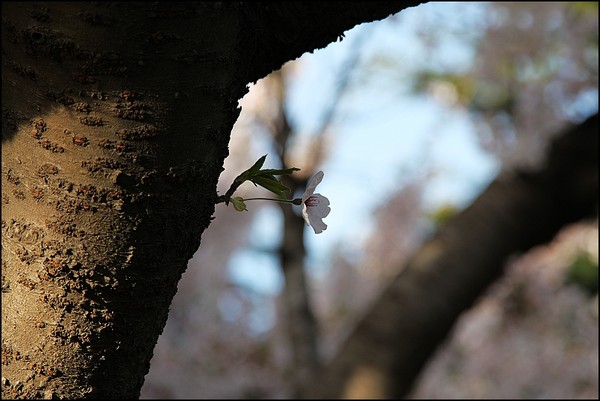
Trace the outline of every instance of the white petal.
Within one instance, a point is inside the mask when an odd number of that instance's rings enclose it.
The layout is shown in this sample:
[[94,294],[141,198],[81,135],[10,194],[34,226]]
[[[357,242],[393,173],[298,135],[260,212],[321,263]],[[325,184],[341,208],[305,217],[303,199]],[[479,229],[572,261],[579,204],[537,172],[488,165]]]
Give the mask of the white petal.
[[329,206],[330,202],[326,197],[320,194],[315,194],[312,196],[316,201],[313,206],[308,206],[305,204],[302,205],[302,214],[306,223],[312,227],[316,234],[320,233],[327,228],[327,225],[321,220],[329,214],[331,210]]
[[313,175],[309,180],[305,191],[302,197],[303,202],[307,199],[313,194],[315,190],[317,185],[322,181],[324,175],[323,171],[319,171]]
[[302,207],[302,215],[307,225],[310,225],[310,222],[307,210],[307,207],[303,202]]
[[317,199],[317,205],[309,207],[309,214],[312,214],[321,218],[325,217],[330,213],[331,209],[329,206],[330,202],[328,198],[318,193],[311,196]]
[[311,225],[316,234],[318,234],[324,231],[327,227],[327,225],[320,219],[314,218],[310,221],[312,221],[312,224]]

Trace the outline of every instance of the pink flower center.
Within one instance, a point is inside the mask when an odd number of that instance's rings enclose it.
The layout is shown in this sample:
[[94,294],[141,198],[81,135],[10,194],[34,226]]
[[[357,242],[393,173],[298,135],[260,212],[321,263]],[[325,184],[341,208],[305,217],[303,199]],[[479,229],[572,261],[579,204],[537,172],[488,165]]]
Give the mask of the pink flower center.
[[317,197],[311,196],[305,201],[305,205],[308,207],[312,207],[318,205],[319,203],[319,201]]

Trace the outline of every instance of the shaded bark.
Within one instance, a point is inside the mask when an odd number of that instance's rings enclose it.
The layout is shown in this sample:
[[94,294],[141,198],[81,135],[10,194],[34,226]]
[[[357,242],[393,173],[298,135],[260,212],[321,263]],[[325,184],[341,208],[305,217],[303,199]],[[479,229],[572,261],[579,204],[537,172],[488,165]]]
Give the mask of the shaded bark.
[[3,398],[137,398],[180,278],[214,212],[216,185],[227,151],[230,130],[238,114],[237,101],[246,91],[246,83],[257,80],[289,59],[327,44],[356,23],[378,19],[417,3],[378,2],[332,3],[52,2],[2,3],[2,279],[2,330]]
[[502,272],[505,261],[509,256],[550,240],[564,225],[597,213],[598,187],[598,114],[579,125],[574,127],[554,141],[542,171],[526,171],[499,177],[466,209],[451,220],[411,258],[406,267],[394,280],[372,307],[334,357],[316,376],[309,390],[312,398],[400,398],[405,396],[424,365],[447,335],[460,314],[472,305],[483,292]]
[[359,23],[378,20],[407,8],[418,6],[423,1],[377,1],[357,1],[353,2],[339,1],[307,2],[298,1],[270,2],[259,1],[246,3],[244,9],[244,30],[242,50],[242,57],[250,61],[247,67],[251,81],[264,76],[277,69],[286,62],[297,58],[305,52],[323,47],[342,38],[344,31],[349,30]]

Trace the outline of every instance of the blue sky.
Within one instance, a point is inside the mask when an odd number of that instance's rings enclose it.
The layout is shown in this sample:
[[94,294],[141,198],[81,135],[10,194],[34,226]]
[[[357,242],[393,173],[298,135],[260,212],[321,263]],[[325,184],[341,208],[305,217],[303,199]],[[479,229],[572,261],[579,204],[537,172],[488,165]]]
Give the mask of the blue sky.
[[[415,30],[421,20],[434,9],[436,14],[453,13],[453,23],[476,27],[483,8],[483,3],[430,3],[400,13],[402,21],[386,21],[362,25],[347,32],[344,40],[300,57],[303,66],[291,88],[288,101],[291,123],[298,132],[309,133],[315,129],[334,86],[339,68],[357,39],[366,29],[371,31],[362,48],[361,57],[365,61],[375,54],[382,54],[399,60],[397,81],[376,82],[344,97],[340,114],[342,118],[336,122],[336,136],[330,154],[322,168],[325,175],[317,190],[331,200],[332,211],[326,219],[329,228],[319,236],[309,229],[305,232],[309,271],[319,274],[319,266],[326,266],[333,247],[342,245],[350,250],[357,249],[372,230],[372,212],[400,185],[424,167],[435,172],[426,190],[424,203],[431,208],[448,203],[463,206],[494,178],[499,166],[496,160],[478,148],[473,124],[464,112],[448,109],[429,97],[411,95],[402,79],[427,64],[438,63],[456,68],[465,68],[473,61],[474,53],[472,47],[448,34],[438,53],[430,54],[416,35]],[[267,254],[245,249],[237,252],[230,261],[230,275],[235,282],[264,294],[276,294],[283,286],[276,258]],[[251,230],[251,244],[262,247],[275,247],[279,240],[282,221],[277,206],[261,208]],[[264,167],[271,167],[268,157]]]

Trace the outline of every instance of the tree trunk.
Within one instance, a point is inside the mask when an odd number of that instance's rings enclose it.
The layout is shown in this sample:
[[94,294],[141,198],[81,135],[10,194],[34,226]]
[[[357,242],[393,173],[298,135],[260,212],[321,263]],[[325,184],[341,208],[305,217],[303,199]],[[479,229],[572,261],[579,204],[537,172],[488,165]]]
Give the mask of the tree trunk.
[[[287,369],[294,374],[291,380],[291,395],[295,398],[301,398],[314,371],[319,368],[318,341],[318,326],[312,307],[308,279],[305,269],[305,258],[306,254],[304,237],[305,225],[304,219],[288,204],[279,203],[283,218],[283,233],[280,247],[277,252],[285,285],[280,297],[283,313],[278,322],[284,329],[291,352],[291,362]],[[271,121],[263,121],[263,126],[270,131],[279,165],[284,169],[293,167],[286,162],[289,158],[288,147],[293,131],[289,123],[285,102],[287,91],[284,68],[269,75],[268,80],[272,90],[276,111]],[[280,180],[289,190],[289,196],[294,196],[300,191],[304,191],[308,180],[307,171],[302,171],[305,175],[283,175]]]
[[498,178],[466,209],[449,222],[415,254],[358,325],[353,333],[338,351],[336,357],[319,372],[310,388],[310,398],[401,398],[405,396],[427,360],[447,335],[460,314],[472,305],[483,292],[502,272],[505,261],[512,254],[523,251],[551,239],[561,227],[597,212],[598,188],[598,114],[554,141],[544,169],[537,172],[523,172]]
[[245,92],[247,83],[258,79],[288,60],[328,43],[357,23],[377,19],[417,3],[377,2],[337,3],[70,2],[6,2],[2,4],[2,326],[3,398],[138,398],[154,347],[166,321],[168,308],[180,278],[214,212],[217,180],[227,153],[229,134],[238,114],[237,101]]
[[292,208],[287,204],[281,207],[284,221],[282,244],[279,253],[281,267],[285,283],[285,287],[281,295],[284,313],[281,323],[285,328],[288,335],[288,340],[292,350],[292,367],[293,371],[292,386],[293,397],[301,397],[304,393],[306,386],[310,381],[312,374],[319,366],[319,359],[317,343],[318,335],[318,325],[312,309],[308,280],[305,270],[305,249],[304,238],[305,223],[302,217],[297,216]]

